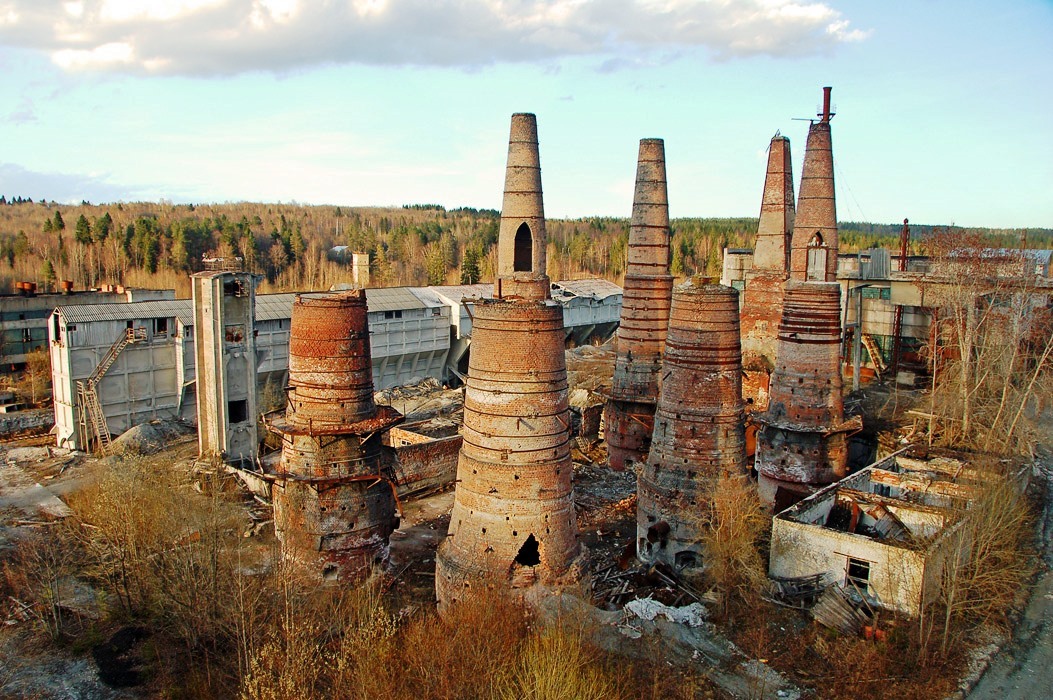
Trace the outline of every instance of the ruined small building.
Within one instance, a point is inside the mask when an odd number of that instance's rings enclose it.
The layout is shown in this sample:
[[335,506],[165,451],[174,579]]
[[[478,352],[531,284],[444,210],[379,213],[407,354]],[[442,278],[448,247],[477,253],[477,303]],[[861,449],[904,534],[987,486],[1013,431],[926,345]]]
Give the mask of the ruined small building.
[[840,353],[841,339],[841,293],[836,278],[837,252],[837,230],[830,128],[830,88],[824,88],[824,110],[819,121],[810,125],[790,254],[790,278],[784,285],[782,317],[778,328],[776,364],[771,377],[767,410],[752,417],[760,425],[755,462],[761,499],[779,509],[848,474],[848,436],[862,427],[858,417],[845,421]]
[[216,458],[233,464],[254,463],[258,451],[257,406],[257,335],[254,331],[257,276],[240,270],[240,265],[234,265],[235,269],[208,271],[191,275],[195,333],[194,340],[197,389],[196,393],[199,443],[199,453],[202,458]]
[[700,539],[706,526],[704,521],[705,501],[711,497],[720,477],[747,477],[744,429],[744,410],[741,388],[741,360],[738,291],[697,276],[673,290],[670,325],[666,341],[662,385],[658,401],[650,453],[638,479],[637,556],[646,563],[660,562],[681,569],[702,564]]
[[915,616],[937,596],[948,566],[956,569],[967,561],[968,542],[963,540],[962,519],[968,512],[969,505],[984,489],[987,481],[1008,479],[1023,489],[1027,470],[1001,475],[946,457],[924,460],[894,453],[804,499],[773,518],[769,575],[783,580],[818,576],[824,585],[832,584],[844,587],[850,595],[867,598],[869,604]]
[[753,410],[764,410],[768,403],[768,385],[776,360],[777,330],[782,314],[784,284],[789,276],[789,258],[795,213],[789,138],[777,134],[770,143],[757,237],[750,268],[744,275],[740,316],[743,358],[743,393]]
[[463,442],[458,461],[456,490],[448,535],[436,556],[436,593],[440,607],[456,602],[476,585],[522,592],[537,586],[557,586],[579,582],[586,574],[587,553],[579,540],[572,492],[568,400],[562,307],[550,299],[550,283],[545,271],[546,241],[536,123],[533,114],[514,114],[512,120],[499,243],[498,278],[493,299],[480,298],[474,303],[472,343],[464,400]]
[[387,562],[389,535],[398,525],[394,478],[382,467],[382,432],[402,421],[403,416],[391,407],[375,405],[374,398],[365,290],[354,290],[333,295],[297,297],[293,304],[289,354],[289,397],[285,418],[272,424],[282,437],[282,457],[273,478],[274,524],[287,561],[329,580],[358,580],[369,574],[372,567]]
[[663,351],[668,327],[673,281],[669,273],[670,236],[664,145],[662,139],[642,139],[640,145],[632,216],[628,245],[628,264],[624,282],[621,319],[617,334],[617,353],[612,387],[605,415],[605,434],[611,469],[622,470],[630,463],[641,463],[646,459],[653,429],[655,408],[658,398]]

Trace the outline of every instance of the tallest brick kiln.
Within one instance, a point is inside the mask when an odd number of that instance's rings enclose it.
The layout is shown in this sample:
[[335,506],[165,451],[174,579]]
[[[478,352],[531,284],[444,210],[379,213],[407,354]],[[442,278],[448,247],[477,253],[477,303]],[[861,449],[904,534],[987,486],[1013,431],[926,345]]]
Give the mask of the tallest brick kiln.
[[845,421],[840,364],[841,325],[840,314],[840,287],[835,278],[838,247],[830,121],[830,88],[824,88],[824,105],[819,121],[810,124],[790,252],[790,277],[784,288],[782,319],[778,328],[777,357],[770,384],[768,410],[754,418],[761,426],[758,436],[756,463],[761,498],[778,509],[847,474],[848,434],[860,428],[859,419]]
[[571,483],[568,394],[562,307],[550,300],[550,283],[545,271],[546,234],[541,185],[536,120],[533,114],[515,114],[512,118],[504,198],[498,245],[499,256],[494,298],[474,300],[471,351],[464,398],[463,444],[459,457],[455,496],[448,536],[437,551],[436,594],[441,607],[458,601],[475,585],[521,591],[537,586],[556,586],[581,580],[586,570],[586,552],[579,542]]
[[664,143],[661,139],[642,139],[640,144],[634,201],[628,245],[628,264],[625,277],[621,320],[617,333],[617,355],[610,399],[606,411],[605,432],[611,468],[622,471],[629,462],[641,463],[646,459],[652,435],[655,410],[658,397],[662,359],[669,322],[673,280],[669,273],[670,237]]

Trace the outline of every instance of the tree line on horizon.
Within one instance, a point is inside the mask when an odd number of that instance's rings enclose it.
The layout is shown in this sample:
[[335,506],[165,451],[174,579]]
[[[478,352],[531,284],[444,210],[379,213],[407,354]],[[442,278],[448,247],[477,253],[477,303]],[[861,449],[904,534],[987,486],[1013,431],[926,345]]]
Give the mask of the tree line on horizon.
[[[11,289],[15,281],[36,282],[40,290],[54,289],[62,279],[72,281],[75,289],[92,289],[104,284],[176,289],[178,297],[189,297],[189,274],[201,270],[206,257],[241,257],[245,269],[262,275],[261,292],[321,290],[350,279],[351,251],[370,254],[371,286],[429,285],[486,282],[494,280],[500,211],[467,207],[448,210],[438,204],[414,204],[396,208],[254,203],[176,205],[167,202],[63,205],[7,196],[0,198],[0,289]],[[548,219],[548,274],[553,280],[600,277],[621,285],[626,269],[629,219],[616,217]],[[698,273],[720,277],[724,248],[750,248],[756,236],[757,217],[683,218],[672,220],[671,273],[679,279]],[[845,253],[880,246],[898,251],[902,224],[839,222],[840,249]],[[978,234],[994,248],[1053,248],[1053,229],[961,229],[963,234]],[[924,253],[924,240],[934,232],[948,227],[911,225],[911,253]]]

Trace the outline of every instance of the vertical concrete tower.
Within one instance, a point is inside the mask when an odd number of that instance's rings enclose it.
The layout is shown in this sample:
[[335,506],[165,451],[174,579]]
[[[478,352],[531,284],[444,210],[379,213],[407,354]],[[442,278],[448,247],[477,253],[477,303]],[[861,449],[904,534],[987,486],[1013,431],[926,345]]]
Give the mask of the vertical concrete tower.
[[463,444],[459,457],[456,490],[448,536],[437,551],[436,593],[440,608],[463,598],[475,585],[524,592],[537,586],[555,587],[579,581],[585,576],[588,555],[579,542],[571,483],[572,467],[569,448],[569,416],[562,308],[549,298],[549,281],[544,269],[545,232],[535,115],[529,114],[513,114],[499,244],[499,277],[495,285],[495,299],[476,299],[472,327],[472,345],[464,399]]
[[663,380],[655,416],[655,424],[650,453],[640,473],[638,483],[638,558],[647,563],[661,562],[679,569],[701,565],[702,504],[710,497],[720,476],[746,476],[743,404],[741,389],[741,360],[738,291],[698,276],[674,289],[668,335],[665,346]]
[[202,458],[217,458],[235,464],[255,462],[258,447],[256,375],[256,338],[254,333],[255,289],[258,278],[250,273],[237,270],[220,270],[197,273],[191,276],[195,325],[196,395],[198,419],[199,453]]
[[630,463],[644,461],[649,450],[670,310],[673,281],[669,273],[670,234],[664,144],[661,139],[643,139],[640,143],[633,209],[628,245],[628,263],[625,280],[620,324],[617,333],[617,354],[611,394],[605,413],[605,433],[611,469],[622,470]]
[[293,308],[290,336],[289,402],[284,420],[274,425],[282,433],[282,455],[273,489],[276,531],[286,558],[327,580],[356,580],[368,575],[373,565],[387,563],[388,537],[398,524],[393,476],[384,472],[381,463],[381,432],[404,419],[395,409],[374,404],[369,335],[365,290],[354,290],[334,295],[315,297],[297,296]]
[[789,139],[778,134],[771,140],[752,268],[746,274],[740,314],[743,358],[743,396],[751,401],[753,411],[762,410],[767,407],[769,378],[775,366],[777,329],[782,313],[783,286],[789,275],[789,254],[795,214],[790,143]]
[[858,417],[845,422],[840,365],[841,324],[840,315],[840,287],[835,280],[838,244],[830,131],[830,88],[824,88],[824,107],[820,122],[810,125],[791,249],[790,279],[785,284],[782,319],[779,326],[776,364],[772,377],[767,411],[753,418],[760,426],[755,464],[759,474],[760,498],[779,510],[847,474],[848,435],[862,427]]

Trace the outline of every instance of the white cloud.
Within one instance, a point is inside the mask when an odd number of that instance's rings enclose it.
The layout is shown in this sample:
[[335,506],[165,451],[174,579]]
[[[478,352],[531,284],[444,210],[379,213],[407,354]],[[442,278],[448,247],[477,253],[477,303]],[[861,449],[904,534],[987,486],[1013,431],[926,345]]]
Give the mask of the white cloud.
[[134,58],[134,49],[130,44],[122,42],[112,42],[89,49],[64,49],[57,51],[52,54],[53,61],[59,66],[68,70],[95,69],[102,69],[131,64]]
[[346,63],[475,67],[501,62],[541,60],[586,54],[617,65],[640,65],[658,55],[702,48],[721,60],[761,55],[788,57],[822,54],[842,43],[862,40],[867,34],[852,27],[845,15],[819,0],[125,0],[11,0],[0,4],[0,41],[48,52],[59,66],[69,70],[115,70],[179,74],[231,74],[255,70],[281,71],[322,63]]

